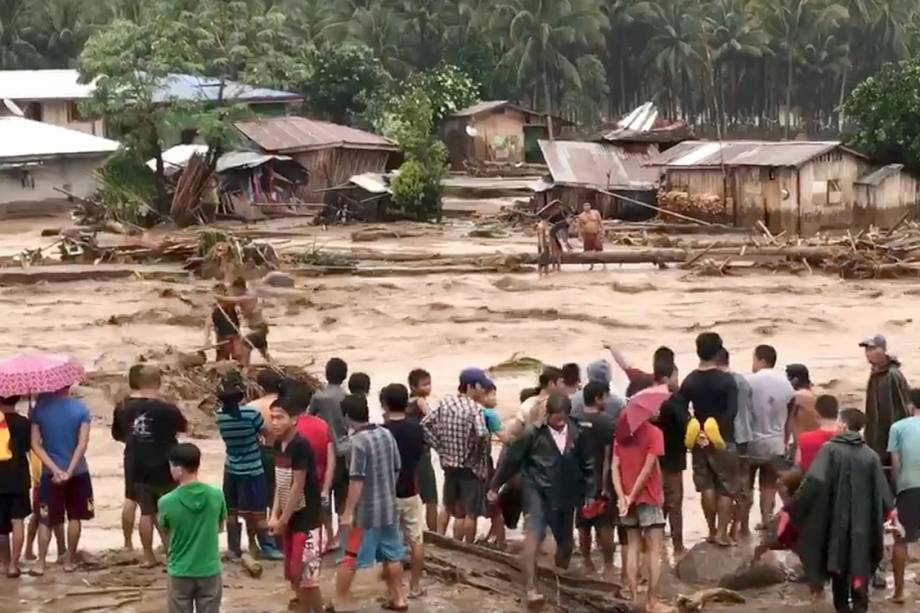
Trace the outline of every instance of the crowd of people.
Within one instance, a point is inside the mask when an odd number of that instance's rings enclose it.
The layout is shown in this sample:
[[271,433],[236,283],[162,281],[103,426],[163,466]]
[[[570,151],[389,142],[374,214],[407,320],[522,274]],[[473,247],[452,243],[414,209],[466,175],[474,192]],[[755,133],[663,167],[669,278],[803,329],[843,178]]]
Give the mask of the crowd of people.
[[[894,602],[904,602],[907,544],[920,537],[920,389],[910,389],[882,335],[861,342],[871,368],[864,409],[840,408],[834,395],[818,395],[803,364],[777,368],[778,352],[768,344],[753,348],[750,375],[734,371],[720,335],[708,331],[696,337],[697,368],[680,379],[672,348],[655,349],[649,372],[633,365],[614,346],[606,346],[630,382],[623,395],[613,389],[608,359],[581,366],[544,367],[536,387],[522,390],[520,407],[504,421],[497,410],[496,385],[485,370],[470,367],[460,372],[456,391],[432,402],[432,375],[421,368],[379,390],[382,423],[371,423],[370,378],[335,357],[325,365],[326,385],[319,391],[268,366],[257,375],[260,396],[252,398],[239,372],[226,374],[218,389],[217,427],[226,447],[222,490],[200,481],[201,450],[179,439],[188,427],[181,410],[161,397],[159,368],[139,363],[128,371],[129,395],[114,408],[112,437],[125,443],[123,528],[125,549],[132,549],[136,511],[144,567],[157,566],[156,533],[166,551],[170,612],[218,613],[222,587],[218,534],[226,529],[229,558],[251,555],[282,562],[294,609],[319,613],[330,599],[338,610],[352,610],[350,591],[356,572],[382,563],[387,592],[385,610],[403,611],[423,594],[425,528],[471,543],[478,539],[480,518],[490,523],[486,538],[504,546],[507,528],[523,523],[523,598],[528,605],[543,600],[535,581],[536,561],[548,532],[554,536],[556,567],[568,568],[577,546],[584,572],[597,573],[592,551],[597,544],[604,578],[614,582],[616,543],[621,545],[620,575],[626,594],[653,613],[670,609],[658,596],[667,524],[674,558],[685,554],[683,473],[690,467],[713,547],[732,547],[753,535],[749,523],[756,487],[760,494],[757,556],[769,549],[792,549],[799,555],[815,601],[824,598],[824,586],[830,582],[836,611],[867,611],[870,585],[885,585],[877,571],[884,554],[884,532],[893,535]],[[66,573],[78,568],[81,524],[94,516],[92,482],[86,460],[91,415],[85,404],[65,390],[40,396],[27,417],[16,412],[21,398],[0,398],[0,568],[9,579],[20,576],[23,547],[29,559],[37,531],[38,555],[29,572],[42,576],[53,535]],[[320,593],[323,556],[338,553],[333,595]],[[435,457],[443,473],[443,488],[437,489]]]

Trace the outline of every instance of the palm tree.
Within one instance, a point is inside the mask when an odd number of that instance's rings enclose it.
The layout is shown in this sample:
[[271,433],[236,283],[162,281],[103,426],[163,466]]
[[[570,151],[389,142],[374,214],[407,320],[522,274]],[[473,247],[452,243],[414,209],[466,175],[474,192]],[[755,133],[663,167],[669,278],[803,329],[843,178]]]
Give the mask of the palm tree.
[[792,122],[792,94],[794,70],[797,64],[802,62],[806,47],[814,36],[837,27],[840,22],[847,19],[849,14],[847,8],[839,4],[822,0],[769,0],[765,7],[764,27],[774,42],[780,55],[784,58],[786,71],[785,110],[785,121],[784,134],[788,138]]
[[[643,65],[654,69],[662,78],[667,98],[667,105],[672,115],[676,115],[679,109],[684,118],[693,114],[693,89],[690,83],[690,74],[702,66],[706,56],[703,44],[702,18],[698,13],[699,3],[694,0],[664,0],[661,2],[647,5],[649,15],[644,19],[652,28],[654,33],[648,41],[643,59]],[[680,87],[680,105],[677,104],[676,87]]]
[[91,11],[84,0],[39,0],[33,3],[33,18],[35,26],[35,45],[44,59],[43,65],[54,68],[72,67],[93,29],[100,7]]
[[34,36],[34,31],[30,25],[29,3],[25,0],[0,0],[0,69],[36,68],[40,63],[41,57],[30,39]]
[[531,104],[536,108],[551,112],[555,109],[554,89],[559,90],[563,84],[581,88],[580,74],[574,62],[586,51],[603,44],[603,33],[607,26],[606,19],[599,9],[599,3],[593,0],[517,0],[498,7],[499,14],[509,19],[508,34],[510,47],[503,61],[515,67],[518,86],[532,90]]

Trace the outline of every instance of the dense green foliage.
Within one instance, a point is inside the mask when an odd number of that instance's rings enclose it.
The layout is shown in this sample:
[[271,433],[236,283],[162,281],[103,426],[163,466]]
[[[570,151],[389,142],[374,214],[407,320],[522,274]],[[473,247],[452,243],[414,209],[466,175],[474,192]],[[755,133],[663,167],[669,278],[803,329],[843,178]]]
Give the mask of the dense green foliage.
[[[232,0],[206,10],[189,0],[0,0],[0,69],[73,66],[86,39],[103,25],[117,18],[149,26],[150,5],[165,4],[170,8],[157,17],[181,39],[183,30],[197,29],[202,36],[197,52],[227,61],[198,63],[203,69],[299,87],[318,111],[340,118],[363,111],[362,94],[376,81],[378,65],[399,84],[415,74],[444,65],[455,65],[481,83],[484,98],[510,98],[587,123],[621,114],[650,99],[670,114],[701,123],[720,119],[726,128],[754,127],[780,132],[787,119],[812,133],[838,126],[840,105],[851,89],[889,62],[908,58],[920,49],[920,4],[915,0]],[[186,13],[211,17],[213,21],[185,20]],[[373,59],[363,51],[339,51],[346,42],[350,49],[369,49]],[[347,81],[336,82],[337,71],[349,76]]]
[[858,86],[847,101],[845,108],[857,128],[851,139],[856,146],[880,161],[903,163],[920,173],[920,82],[920,60],[912,60],[885,67],[877,76],[869,78]]

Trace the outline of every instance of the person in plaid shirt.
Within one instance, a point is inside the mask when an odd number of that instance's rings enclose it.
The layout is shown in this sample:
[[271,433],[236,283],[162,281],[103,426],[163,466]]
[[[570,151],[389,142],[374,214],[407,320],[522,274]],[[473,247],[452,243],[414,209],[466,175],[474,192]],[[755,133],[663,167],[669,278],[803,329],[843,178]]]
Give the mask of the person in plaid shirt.
[[450,515],[456,519],[455,536],[470,543],[475,541],[477,518],[485,515],[485,485],[488,474],[488,462],[490,451],[490,434],[480,407],[488,389],[494,388],[494,384],[482,369],[468,368],[460,373],[458,394],[444,397],[436,407],[422,421],[426,441],[438,454],[444,475],[443,501],[448,514],[439,523],[439,532],[445,533]]

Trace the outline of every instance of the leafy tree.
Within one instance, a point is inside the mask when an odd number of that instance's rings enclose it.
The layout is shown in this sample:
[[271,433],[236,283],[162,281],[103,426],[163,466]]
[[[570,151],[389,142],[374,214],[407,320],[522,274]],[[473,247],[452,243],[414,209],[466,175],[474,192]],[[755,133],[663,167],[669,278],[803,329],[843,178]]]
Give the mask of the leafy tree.
[[38,66],[42,59],[40,54],[30,40],[34,33],[29,22],[30,15],[28,3],[24,0],[0,0],[0,69],[34,68]]
[[381,63],[368,46],[359,44],[332,45],[326,44],[305,55],[301,71],[302,80],[298,83],[290,83],[295,89],[304,93],[306,106],[310,111],[327,117],[334,122],[346,124],[351,123],[351,118],[365,111],[365,100],[374,92],[386,86],[389,78]]
[[845,111],[855,127],[851,142],[865,152],[882,161],[906,164],[915,171],[920,171],[920,123],[916,120],[920,115],[920,60],[911,60],[885,66],[877,76],[870,77],[855,88],[845,104]]

